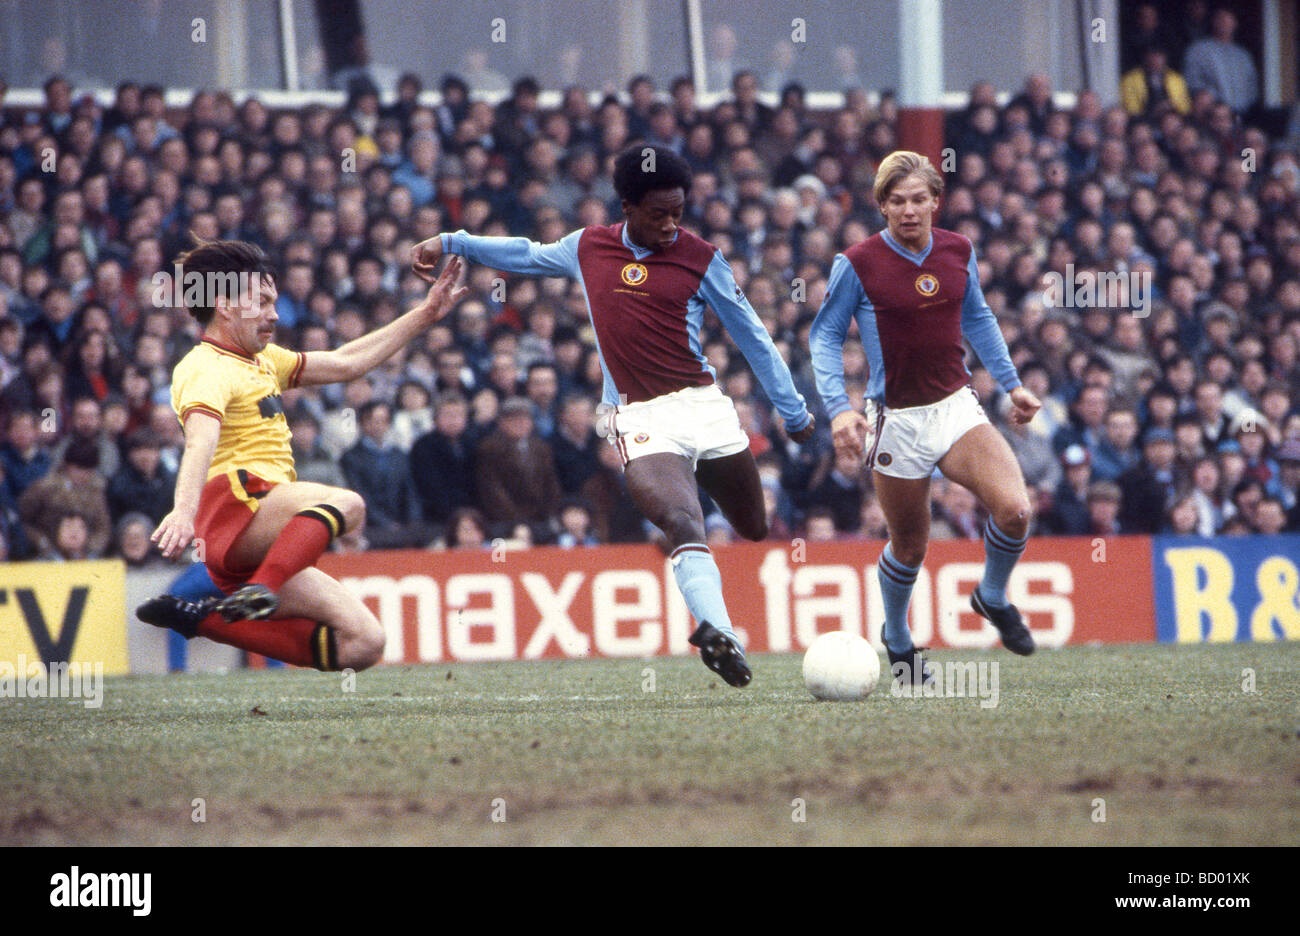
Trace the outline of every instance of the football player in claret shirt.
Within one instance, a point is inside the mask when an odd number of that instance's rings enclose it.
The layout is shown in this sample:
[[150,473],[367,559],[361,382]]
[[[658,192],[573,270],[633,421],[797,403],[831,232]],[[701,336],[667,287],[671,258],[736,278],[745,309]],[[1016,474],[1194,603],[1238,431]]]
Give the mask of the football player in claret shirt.
[[364,523],[365,505],[358,493],[326,485],[297,481],[281,392],[292,387],[347,381],[369,372],[446,315],[466,289],[453,287],[461,265],[455,259],[433,284],[423,302],[395,320],[332,351],[293,352],[271,342],[276,322],[276,287],[263,252],[254,245],[236,241],[203,242],[179,258],[188,302],[193,275],[204,278],[203,295],[188,310],[203,325],[202,340],[181,360],[173,374],[172,403],[184,428],[185,445],[176,485],[175,506],[152,535],[164,556],[175,559],[193,540],[215,584],[227,598],[192,601],[168,594],[145,603],[136,611],[143,621],[192,637],[197,635],[290,663],[326,670],[367,668],[380,660],[385,642],[382,626],[361,600],[313,564],[337,536]]
[[[877,568],[886,613],[882,635],[896,680],[920,685],[933,679],[922,655],[914,647],[906,620],[910,594],[927,548],[930,523],[930,478],[937,465],[943,476],[971,490],[990,514],[985,530],[986,563],[983,578],[971,595],[972,608],[995,625],[1005,647],[1020,655],[1033,653],[1033,637],[1005,593],[1009,577],[1026,544],[1031,509],[1021,469],[1007,442],[990,424],[972,387],[964,361],[963,336],[1012,401],[1009,419],[1024,424],[1032,419],[1042,404],[1020,381],[995,318],[982,295],[972,243],[962,235],[931,227],[943,188],[943,178],[923,155],[899,150],[882,160],[873,189],[888,228],[835,256],[824,300],[809,335],[813,366],[838,453],[860,460],[865,452],[890,535]],[[853,410],[845,391],[842,350],[850,322],[855,320],[870,364],[866,396],[873,419]]]
[[679,226],[693,178],[688,164],[671,149],[637,145],[617,156],[613,180],[626,218],[623,223],[583,228],[545,246],[523,238],[472,236],[463,231],[442,234],[415,246],[414,271],[428,280],[440,256],[450,253],[504,272],[575,278],[584,289],[604,377],[601,431],[621,455],[630,496],[644,515],[667,535],[676,582],[698,626],[690,638],[706,665],[732,686],[745,686],[752,676],[726,610],[718,568],[707,545],[698,489],[706,491],[739,534],[751,540],[764,539],[768,531],[758,470],[732,402],[721,391],[700,347],[704,307],[712,308],[749,363],[795,443],[809,440],[815,422],[769,335],[737,285],[729,265],[714,246]]

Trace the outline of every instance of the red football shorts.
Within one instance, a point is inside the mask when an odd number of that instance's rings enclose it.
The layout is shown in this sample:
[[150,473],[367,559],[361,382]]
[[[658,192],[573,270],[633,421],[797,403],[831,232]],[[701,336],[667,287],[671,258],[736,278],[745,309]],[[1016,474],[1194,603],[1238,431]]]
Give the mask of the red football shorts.
[[195,523],[196,538],[203,541],[203,560],[216,586],[228,594],[244,584],[257,568],[240,569],[229,566],[228,554],[259,508],[261,499],[276,485],[240,469],[232,469],[224,474],[212,477],[203,487]]

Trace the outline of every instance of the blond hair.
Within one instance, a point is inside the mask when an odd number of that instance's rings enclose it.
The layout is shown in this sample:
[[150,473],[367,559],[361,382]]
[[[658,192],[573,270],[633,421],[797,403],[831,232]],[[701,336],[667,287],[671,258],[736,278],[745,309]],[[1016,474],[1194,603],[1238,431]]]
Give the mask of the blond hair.
[[899,150],[891,153],[882,161],[877,171],[873,187],[873,195],[878,205],[883,203],[897,184],[913,174],[920,175],[933,195],[938,198],[944,190],[944,179],[926,156],[915,152]]

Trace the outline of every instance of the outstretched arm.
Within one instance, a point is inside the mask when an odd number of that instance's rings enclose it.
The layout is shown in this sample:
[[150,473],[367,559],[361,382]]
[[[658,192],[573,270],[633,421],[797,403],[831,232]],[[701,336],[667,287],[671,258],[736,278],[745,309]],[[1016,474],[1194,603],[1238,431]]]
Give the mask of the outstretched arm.
[[724,327],[748,362],[760,384],[784,421],[787,434],[796,442],[804,442],[813,435],[814,422],[802,396],[796,388],[789,370],[764,326],[736,283],[731,268],[720,252],[716,251],[701,283],[698,295],[715,311]]
[[382,363],[432,325],[444,318],[467,291],[467,287],[456,287],[463,263],[458,257],[452,257],[437,278],[429,280],[432,284],[424,301],[393,321],[334,350],[307,352],[299,386],[324,384],[352,380],[365,374]]
[[439,258],[445,254],[462,256],[467,260],[496,270],[527,275],[579,277],[577,249],[582,232],[581,228],[552,244],[541,244],[522,237],[487,237],[471,235],[464,231],[444,233],[420,243],[413,250],[413,271],[428,282]]

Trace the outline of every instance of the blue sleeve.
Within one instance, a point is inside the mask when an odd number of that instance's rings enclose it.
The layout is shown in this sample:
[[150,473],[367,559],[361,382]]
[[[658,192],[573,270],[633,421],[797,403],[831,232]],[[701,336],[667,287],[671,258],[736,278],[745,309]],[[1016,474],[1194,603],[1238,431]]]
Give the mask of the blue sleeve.
[[757,379],[782,418],[787,432],[797,432],[805,427],[812,418],[803,397],[797,390],[789,370],[762,323],[735,281],[733,272],[719,250],[715,252],[702,280],[698,295],[713,309],[751,367]]
[[852,266],[843,254],[837,254],[833,260],[825,297],[812,325],[809,339],[811,359],[818,392],[828,419],[851,409],[844,382],[843,345],[851,322],[863,308],[870,309],[870,303]]
[[966,292],[963,300],[961,325],[963,333],[983,365],[1002,388],[1008,392],[1019,387],[1021,383],[996,319],[985,299],[980,285],[975,254],[973,248],[967,265],[968,279]]
[[471,262],[506,272],[542,276],[564,276],[575,278],[579,277],[578,244],[582,234],[581,228],[552,244],[539,244],[524,237],[486,237],[471,235],[463,230],[441,236],[443,253],[460,255]]

